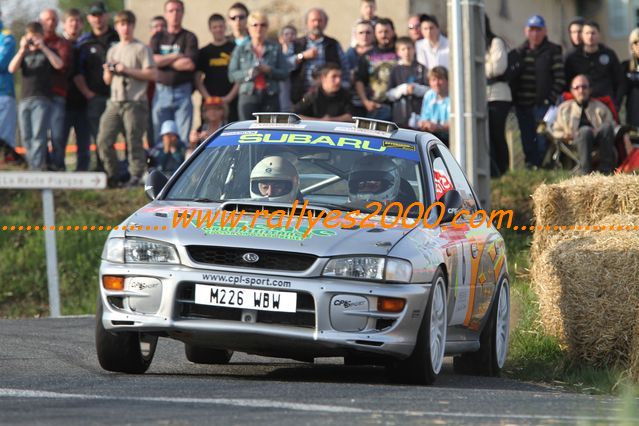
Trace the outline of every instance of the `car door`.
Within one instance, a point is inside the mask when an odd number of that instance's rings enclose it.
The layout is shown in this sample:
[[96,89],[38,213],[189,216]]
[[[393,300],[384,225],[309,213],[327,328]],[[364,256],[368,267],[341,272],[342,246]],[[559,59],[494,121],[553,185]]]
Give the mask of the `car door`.
[[[470,304],[470,248],[466,240],[466,234],[469,228],[466,217],[461,217],[457,227],[452,227],[450,223],[441,224],[439,239],[443,241],[447,260],[446,264],[449,275],[449,300],[448,307],[449,317],[448,322],[449,326],[463,326]],[[435,200],[439,201],[443,195],[451,189],[455,189],[451,175],[438,148],[433,146],[429,152],[432,174],[435,190]]]
[[462,170],[450,152],[444,146],[438,145],[436,149],[438,157],[444,165],[449,174],[452,188],[456,189],[461,195],[463,200],[463,208],[468,212],[461,216],[456,224],[451,224],[451,234],[461,247],[461,255],[463,262],[463,279],[458,290],[459,297],[453,311],[452,323],[458,323],[472,330],[479,330],[483,319],[487,313],[496,287],[495,264],[497,260],[498,246],[501,239],[498,233],[490,226],[485,223],[483,211],[479,210],[479,206],[470,184]]

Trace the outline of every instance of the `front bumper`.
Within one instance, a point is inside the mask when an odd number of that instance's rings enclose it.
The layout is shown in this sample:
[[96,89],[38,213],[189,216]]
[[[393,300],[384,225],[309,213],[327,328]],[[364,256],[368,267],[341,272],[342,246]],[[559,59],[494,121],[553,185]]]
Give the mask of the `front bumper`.
[[[113,332],[134,331],[158,333],[186,343],[263,355],[304,359],[326,356],[342,356],[355,353],[404,358],[412,353],[430,290],[430,284],[383,284],[318,277],[302,277],[278,276],[276,271],[268,275],[245,272],[240,273],[189,267],[181,265],[142,265],[118,264],[102,261],[100,272],[100,298],[104,308],[102,321],[105,329]],[[190,291],[195,284],[200,284],[297,293],[297,311],[286,315],[265,311],[245,310],[234,308],[218,308],[194,304]],[[402,298],[406,301],[403,311],[396,313],[381,312],[377,310],[378,297]],[[106,291],[101,284],[103,275],[127,276],[125,291]]]

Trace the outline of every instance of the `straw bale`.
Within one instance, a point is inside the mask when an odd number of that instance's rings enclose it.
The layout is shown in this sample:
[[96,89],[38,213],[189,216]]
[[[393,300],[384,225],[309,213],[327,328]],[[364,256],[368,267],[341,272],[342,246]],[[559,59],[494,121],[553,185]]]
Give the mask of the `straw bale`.
[[[552,185],[542,184],[536,189],[532,197],[534,204],[534,219],[535,225],[550,226],[564,226],[576,225],[586,226],[601,225],[600,221],[607,216],[614,214],[639,214],[639,175],[623,175],[605,176],[598,174],[591,175],[573,178]],[[531,250],[531,256],[533,260],[543,252],[552,236],[551,232],[535,232]]]
[[[531,268],[534,290],[538,297],[542,323],[547,333],[559,338],[571,358],[597,366],[610,366],[616,364],[627,366],[632,362],[639,368],[639,360],[636,355],[639,351],[639,263],[639,231],[542,231],[535,233],[546,234],[544,250],[539,252]],[[616,214],[606,217],[597,218],[599,225],[639,225],[639,215]],[[592,218],[596,217],[596,209],[589,209]],[[605,201],[600,198],[594,202],[604,206]]]

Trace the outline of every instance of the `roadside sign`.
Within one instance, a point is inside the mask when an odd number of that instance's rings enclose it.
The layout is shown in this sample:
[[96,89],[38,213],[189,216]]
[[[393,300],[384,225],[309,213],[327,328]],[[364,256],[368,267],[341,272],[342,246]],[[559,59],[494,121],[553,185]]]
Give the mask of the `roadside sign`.
[[102,189],[106,187],[107,178],[105,173],[97,172],[0,172],[0,188],[7,189],[38,189],[42,190],[44,224],[46,228],[45,235],[45,246],[47,267],[50,316],[55,317],[61,316],[59,289],[59,279],[57,265],[57,255],[55,233],[52,229],[55,225],[53,189]]
[[23,189],[102,189],[106,187],[107,180],[105,173],[99,172],[75,172],[71,173],[51,172],[0,172],[0,188]]

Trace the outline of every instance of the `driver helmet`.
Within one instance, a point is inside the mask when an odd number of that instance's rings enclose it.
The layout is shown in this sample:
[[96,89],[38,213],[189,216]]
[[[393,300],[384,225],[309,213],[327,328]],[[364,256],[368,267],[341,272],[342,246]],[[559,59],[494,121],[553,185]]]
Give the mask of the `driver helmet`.
[[251,198],[256,199],[267,199],[268,201],[285,202],[292,202],[297,198],[300,186],[298,173],[295,167],[291,162],[280,156],[270,156],[264,158],[255,165],[251,172],[250,179],[250,186]]
[[400,191],[400,174],[396,163],[387,157],[376,155],[363,156],[353,164],[348,176],[349,201],[357,207],[364,207],[369,203],[373,201],[379,202],[384,206],[396,201]]

